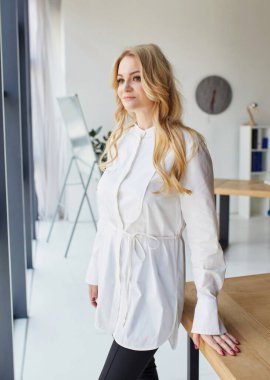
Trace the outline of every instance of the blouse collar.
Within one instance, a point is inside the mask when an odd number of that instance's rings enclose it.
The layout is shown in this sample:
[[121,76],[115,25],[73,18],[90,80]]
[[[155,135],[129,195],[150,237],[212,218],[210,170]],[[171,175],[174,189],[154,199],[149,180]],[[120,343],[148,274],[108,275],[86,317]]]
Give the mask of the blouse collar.
[[146,129],[143,129],[139,127],[137,123],[134,124],[134,128],[136,132],[136,133],[143,137],[148,138],[154,136],[155,132],[155,127],[154,125]]

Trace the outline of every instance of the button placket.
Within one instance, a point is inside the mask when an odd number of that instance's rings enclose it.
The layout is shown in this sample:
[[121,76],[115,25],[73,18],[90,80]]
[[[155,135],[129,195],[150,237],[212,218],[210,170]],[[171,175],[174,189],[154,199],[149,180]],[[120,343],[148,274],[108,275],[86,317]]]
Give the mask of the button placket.
[[[116,213],[118,217],[118,220],[122,229],[124,228],[124,224],[120,214],[119,207],[118,199],[119,189],[122,182],[126,177],[130,171],[136,158],[143,138],[146,134],[147,133],[143,130],[140,134],[136,149],[134,154],[128,165],[127,164],[128,168],[118,183],[116,187],[115,199],[115,203]],[[118,253],[117,266],[117,280],[119,284],[120,296],[118,312],[118,316],[119,318],[120,305],[124,291],[121,281],[121,273],[122,273],[120,253],[121,248],[119,247]],[[124,324],[125,324],[126,316],[126,312],[123,323]],[[124,282],[127,281],[125,277]],[[128,297],[126,297],[126,302],[128,299]]]
[[144,132],[143,130],[139,137],[138,143],[133,156],[129,163],[128,168],[118,183],[116,187],[116,193],[115,197],[117,216],[121,226],[121,228],[124,228],[124,224],[120,214],[119,207],[118,196],[119,198],[119,189],[121,184],[129,173],[132,168],[133,165],[135,160],[136,160],[142,140],[146,134],[145,130]]
[[[130,275],[132,272],[131,264],[132,266],[132,251],[136,251],[135,246],[137,241],[142,249],[142,247],[137,234],[131,235],[127,233],[129,236],[129,242],[127,263],[128,269],[128,273],[125,273],[125,278],[123,278],[124,286],[124,290],[121,281],[120,274],[122,271],[120,260],[120,253],[118,256],[118,264],[117,262],[118,270],[118,281],[120,286],[120,290],[121,294],[125,293],[126,297],[126,302],[124,316],[122,323],[123,327],[125,325],[128,312],[130,295]],[[129,173],[133,166],[138,154],[143,138],[147,136],[147,131],[143,130],[139,130],[139,138],[135,152],[132,158],[127,166],[127,169],[118,183],[116,187],[116,192],[115,196],[116,204],[116,209],[118,218],[121,228],[125,233],[124,229],[124,225],[119,209],[119,201],[118,203],[119,189],[121,184],[125,179]],[[141,260],[144,260],[145,256],[145,251],[143,257],[140,257]],[[141,233],[138,235],[145,235]]]

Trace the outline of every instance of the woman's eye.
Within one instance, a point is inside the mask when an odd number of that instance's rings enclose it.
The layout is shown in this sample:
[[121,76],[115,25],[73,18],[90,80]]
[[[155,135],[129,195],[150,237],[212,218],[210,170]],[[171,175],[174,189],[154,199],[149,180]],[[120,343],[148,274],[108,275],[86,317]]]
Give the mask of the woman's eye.
[[[124,83],[124,79],[122,78],[118,78],[117,81],[118,85]],[[133,81],[141,81],[141,77],[138,75],[139,76],[134,76],[133,79]]]

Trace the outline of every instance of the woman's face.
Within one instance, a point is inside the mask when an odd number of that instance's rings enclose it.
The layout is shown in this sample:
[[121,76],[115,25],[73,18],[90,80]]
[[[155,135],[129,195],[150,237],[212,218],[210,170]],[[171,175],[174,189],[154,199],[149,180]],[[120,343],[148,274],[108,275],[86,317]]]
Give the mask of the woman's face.
[[146,95],[141,83],[140,67],[138,58],[134,56],[125,56],[121,61],[119,65],[117,78],[118,86],[117,93],[125,109],[130,112],[138,112],[147,110],[153,107],[154,102],[149,99]]

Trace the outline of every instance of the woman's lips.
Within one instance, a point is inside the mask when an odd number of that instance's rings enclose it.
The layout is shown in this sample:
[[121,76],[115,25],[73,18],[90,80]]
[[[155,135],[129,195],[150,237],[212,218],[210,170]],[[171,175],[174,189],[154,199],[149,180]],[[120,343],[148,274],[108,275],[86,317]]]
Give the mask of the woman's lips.
[[136,98],[134,97],[125,97],[122,99],[127,100],[131,100]]

